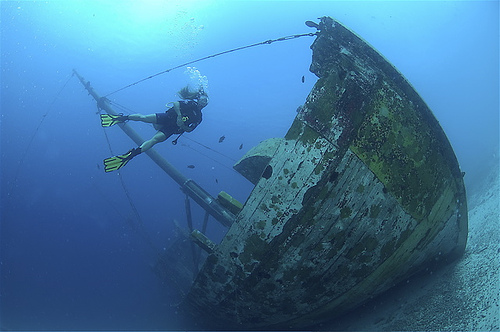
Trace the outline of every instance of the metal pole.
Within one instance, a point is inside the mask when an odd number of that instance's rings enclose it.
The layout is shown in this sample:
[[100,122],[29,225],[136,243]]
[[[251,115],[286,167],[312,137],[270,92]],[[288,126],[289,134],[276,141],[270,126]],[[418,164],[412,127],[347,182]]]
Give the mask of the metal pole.
[[[217,220],[226,227],[230,227],[234,221],[235,217],[232,213],[222,206],[209,194],[194,181],[185,177],[157,152],[153,149],[149,149],[145,153],[164,171],[175,181],[180,185],[182,190]],[[107,99],[100,96],[90,84],[90,82],[85,80],[74,68],[73,72],[78,78],[82,84],[89,93],[97,102],[99,107],[103,109],[108,113],[114,115],[118,114],[111,106]],[[121,123],[117,125],[138,145],[142,144],[144,140],[141,136],[126,123]]]
[[[192,215],[191,212],[189,196],[187,194],[185,197],[185,206],[187,219],[188,227],[191,234],[193,231]],[[199,271],[198,266],[198,262],[196,253],[196,249],[193,242],[191,240],[191,249],[194,267],[194,276],[196,276],[197,275]]]

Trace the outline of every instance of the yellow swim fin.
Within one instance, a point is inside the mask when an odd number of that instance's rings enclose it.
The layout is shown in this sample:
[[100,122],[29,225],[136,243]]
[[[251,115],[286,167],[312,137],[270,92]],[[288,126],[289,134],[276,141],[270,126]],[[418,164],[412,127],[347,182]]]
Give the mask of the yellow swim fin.
[[101,122],[102,127],[109,127],[118,123],[122,123],[128,120],[128,116],[121,114],[117,115],[107,114],[100,114]]
[[130,150],[126,153],[125,154],[112,157],[104,159],[104,167],[105,172],[109,172],[117,170],[125,166],[132,158],[141,153],[141,149],[139,148],[135,148]]

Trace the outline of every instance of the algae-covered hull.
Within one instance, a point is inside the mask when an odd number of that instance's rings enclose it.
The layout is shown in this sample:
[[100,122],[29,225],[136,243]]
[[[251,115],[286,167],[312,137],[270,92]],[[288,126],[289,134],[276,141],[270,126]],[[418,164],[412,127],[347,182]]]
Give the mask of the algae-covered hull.
[[188,312],[195,315],[200,327],[223,328],[299,328],[330,319],[357,306],[419,270],[428,263],[457,257],[464,252],[467,234],[467,210],[463,177],[452,149],[443,131],[427,106],[401,74],[368,44],[333,19],[324,16],[320,23],[317,37],[312,46],[313,54],[311,69],[319,78],[285,137],[264,142],[249,153],[235,167],[257,184],[224,238],[208,257],[196,278],[182,306]]

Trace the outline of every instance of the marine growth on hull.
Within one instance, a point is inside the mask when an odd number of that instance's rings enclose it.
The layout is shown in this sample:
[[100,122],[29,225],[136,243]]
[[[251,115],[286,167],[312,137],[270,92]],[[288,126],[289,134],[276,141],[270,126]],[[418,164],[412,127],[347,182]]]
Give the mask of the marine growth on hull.
[[219,245],[201,237],[198,242],[205,245],[208,256],[192,284],[186,285],[186,295],[181,306],[185,312],[195,316],[200,328],[275,329],[302,328],[331,319],[357,306],[434,261],[456,258],[464,252],[467,234],[467,209],[463,177],[453,150],[442,129],[428,107],[404,77],[382,56],[359,37],[338,22],[328,17],[323,17],[318,24],[308,23],[319,30],[312,46],[313,56],[310,70],[319,78],[284,138],[271,138],[248,152],[234,167],[256,186],[245,204],[234,210],[236,219]]

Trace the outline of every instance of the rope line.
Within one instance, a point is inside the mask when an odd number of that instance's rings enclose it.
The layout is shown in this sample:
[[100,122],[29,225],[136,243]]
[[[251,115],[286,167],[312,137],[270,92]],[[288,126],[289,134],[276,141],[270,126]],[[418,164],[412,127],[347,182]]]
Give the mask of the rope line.
[[302,34],[298,34],[282,37],[276,39],[272,39],[261,42],[232,49],[217,53],[184,63],[160,72],[149,76],[140,80],[123,87],[104,96],[107,97],[118,92],[155,77],[169,72],[176,69],[208,59],[229,53],[257,46],[269,44],[280,41],[285,41],[305,36],[316,36],[318,33],[306,33]]
[[[132,223],[133,228],[136,228],[136,230],[145,241],[154,251],[159,251],[156,247],[148,234],[144,228],[144,224],[142,219],[132,199],[123,179],[123,177],[120,171],[118,171],[118,176],[120,180],[121,185],[123,189],[134,215],[138,222],[138,227]],[[109,138],[104,127],[103,130],[108,146],[111,155],[114,155]],[[102,111],[98,106],[98,114]]]
[[49,105],[47,111],[43,115],[38,125],[32,135],[25,150],[24,151],[20,159],[18,168],[17,169],[11,185],[8,194],[12,196],[14,187],[17,182],[21,167],[23,165],[28,152],[41,126],[56,102],[59,98],[61,94],[71,79],[74,75],[72,74],[58,92],[55,97]]
[[115,106],[115,107],[121,111],[126,112],[128,112],[129,114],[138,113],[136,112],[135,112],[131,109],[123,105],[119,104],[116,102],[112,101],[108,99],[108,102]]
[[186,136],[183,137],[205,148],[226,158],[233,162],[236,162],[237,160],[222,153],[201,143],[193,139]]
[[[228,166],[225,164],[214,158],[213,158],[206,154],[196,149],[189,145],[183,143],[181,145],[186,147],[196,152],[202,156],[206,157],[206,158],[211,160],[216,163],[229,170],[237,173],[232,167]],[[215,150],[211,149],[209,150],[211,150],[222,155],[221,153]],[[193,142],[197,143],[196,141]],[[229,158],[228,156],[227,158]]]

